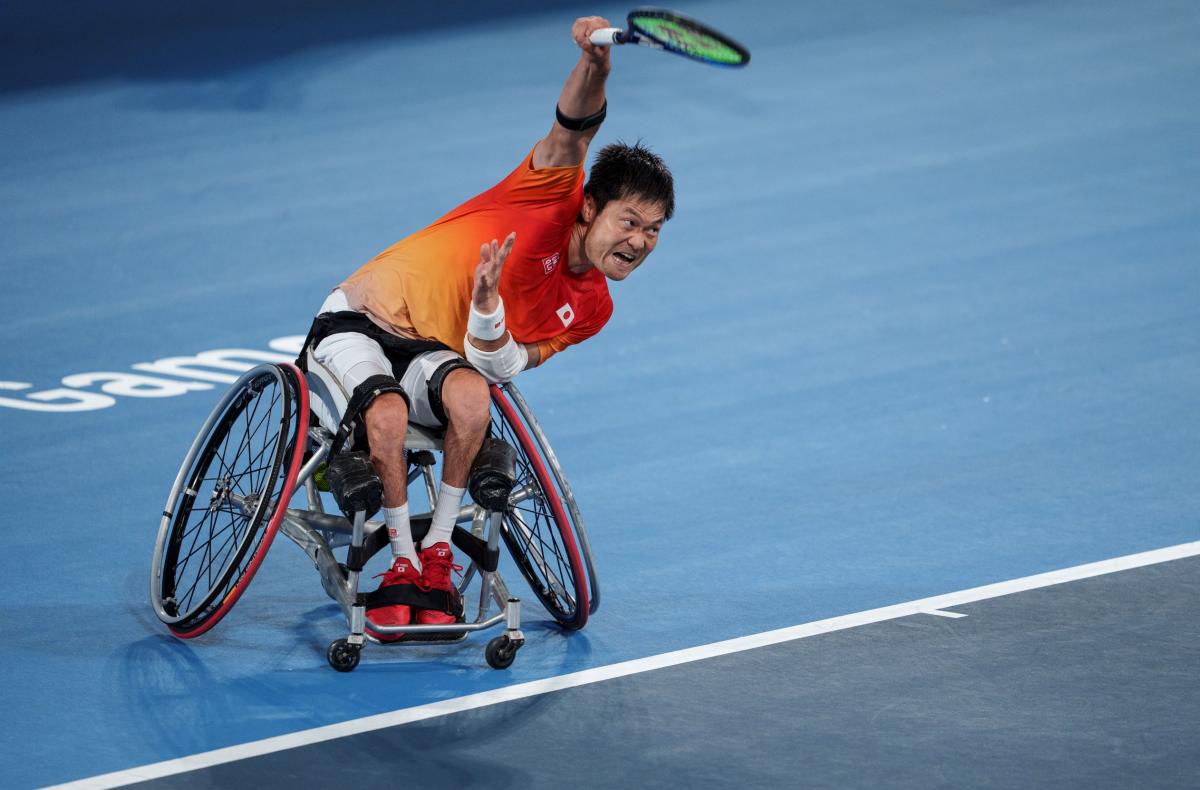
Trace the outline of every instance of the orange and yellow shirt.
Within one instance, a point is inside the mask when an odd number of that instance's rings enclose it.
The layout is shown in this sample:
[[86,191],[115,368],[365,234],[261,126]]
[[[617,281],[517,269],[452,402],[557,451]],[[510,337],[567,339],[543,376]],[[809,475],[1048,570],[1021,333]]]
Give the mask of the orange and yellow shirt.
[[531,151],[516,169],[496,186],[464,203],[430,225],[380,253],[340,285],[353,309],[366,313],[382,327],[402,337],[437,340],[462,354],[474,277],[481,244],[503,239],[514,229],[518,235],[502,272],[499,292],[504,302],[507,327],[518,342],[538,344],[542,360],[597,333],[611,317],[613,305],[604,276],[593,267],[581,274],[572,273],[567,266],[571,232],[583,202],[583,166],[533,168]]

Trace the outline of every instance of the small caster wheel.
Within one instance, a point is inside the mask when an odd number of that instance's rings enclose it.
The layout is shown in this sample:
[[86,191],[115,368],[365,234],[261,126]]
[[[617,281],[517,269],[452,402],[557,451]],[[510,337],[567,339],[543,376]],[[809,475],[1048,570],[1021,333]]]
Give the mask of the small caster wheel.
[[493,669],[505,669],[512,665],[520,645],[505,635],[494,638],[488,642],[485,652],[486,661]]
[[344,638],[332,642],[327,651],[327,659],[331,667],[340,672],[349,672],[354,670],[359,663],[361,647],[350,643]]

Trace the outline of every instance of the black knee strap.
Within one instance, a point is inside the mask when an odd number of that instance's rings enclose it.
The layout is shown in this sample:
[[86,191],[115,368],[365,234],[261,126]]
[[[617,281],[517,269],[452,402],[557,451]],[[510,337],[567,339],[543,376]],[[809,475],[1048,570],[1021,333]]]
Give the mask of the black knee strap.
[[448,360],[440,365],[431,376],[427,385],[431,409],[436,418],[444,425],[448,425],[448,420],[441,395],[444,382],[447,376],[456,369],[465,369],[476,370],[473,366],[463,358],[459,358]]
[[377,375],[370,377],[355,388],[347,404],[331,449],[331,456],[336,456],[342,449],[346,441],[353,433],[361,415],[378,396],[387,393],[397,393],[404,399],[406,406],[410,405],[409,397],[395,377],[384,375]]
[[385,606],[404,605],[424,609],[444,612],[458,618],[463,615],[463,603],[457,591],[433,590],[423,591],[414,584],[397,584],[379,588],[366,596],[366,608],[368,612]]

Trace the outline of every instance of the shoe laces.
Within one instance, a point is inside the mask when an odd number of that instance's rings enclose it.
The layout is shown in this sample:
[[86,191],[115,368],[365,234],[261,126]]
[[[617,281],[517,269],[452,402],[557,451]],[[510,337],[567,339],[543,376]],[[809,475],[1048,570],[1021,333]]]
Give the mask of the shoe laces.
[[392,566],[383,573],[377,574],[372,578],[383,578],[382,586],[388,586],[396,584],[413,584],[423,591],[427,591],[432,588],[425,581],[421,573],[417,572],[415,568],[410,561],[406,566],[407,572],[396,571],[397,562],[393,562]]
[[436,579],[444,578],[449,580],[451,571],[462,574],[463,566],[454,562],[449,550],[443,555],[430,551],[422,555],[423,576],[427,575]]

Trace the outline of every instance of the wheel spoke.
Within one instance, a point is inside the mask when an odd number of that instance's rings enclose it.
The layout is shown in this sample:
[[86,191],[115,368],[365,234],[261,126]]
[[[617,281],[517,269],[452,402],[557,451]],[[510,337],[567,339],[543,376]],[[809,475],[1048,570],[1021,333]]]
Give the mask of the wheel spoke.
[[567,601],[569,606],[574,606],[574,600],[566,590],[557,576],[550,569],[540,548],[532,543],[535,537],[542,546],[546,545],[525,523],[516,513],[510,515],[510,520],[515,527],[518,535],[523,538],[526,546],[543,575],[550,584],[551,589]]
[[493,433],[516,450],[516,482],[504,523],[503,533],[512,555],[535,593],[557,619],[565,623],[578,618],[579,602],[576,593],[582,587],[583,579],[578,579],[560,531],[558,522],[545,497],[558,494],[555,490],[545,491],[536,467],[503,410],[497,407],[499,413],[493,416]]
[[169,567],[163,573],[163,592],[174,599],[173,617],[189,630],[203,623],[222,607],[213,604],[238,584],[254,561],[262,521],[277,510],[287,476],[282,466],[285,448],[295,448],[296,414],[287,384],[279,380],[279,368],[246,380],[242,392],[229,401],[224,414],[215,422],[207,445],[190,473],[190,482],[177,501],[167,561]]

